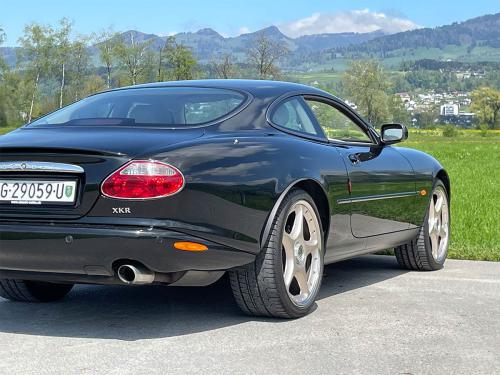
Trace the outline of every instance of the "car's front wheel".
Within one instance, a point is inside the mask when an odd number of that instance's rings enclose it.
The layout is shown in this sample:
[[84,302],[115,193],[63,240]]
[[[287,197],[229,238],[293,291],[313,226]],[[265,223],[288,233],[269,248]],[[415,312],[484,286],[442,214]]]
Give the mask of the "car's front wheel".
[[0,279],[0,297],[13,301],[22,302],[51,302],[59,300],[65,297],[70,292],[73,287],[73,284],[61,284],[36,281],[28,281],[8,279]]
[[324,264],[324,241],[323,230],[317,208],[312,197],[302,190],[296,189],[286,196],[279,209],[264,247],[254,263],[229,272],[233,293],[240,308],[249,315],[295,318],[301,317],[309,313],[313,307],[321,284]]
[[442,268],[446,259],[447,255],[450,236],[450,206],[448,193],[445,186],[442,181],[438,179],[435,183],[429,203],[428,211],[422,227],[417,238],[409,243],[395,248],[395,255],[400,266],[412,270],[428,271],[437,270]]

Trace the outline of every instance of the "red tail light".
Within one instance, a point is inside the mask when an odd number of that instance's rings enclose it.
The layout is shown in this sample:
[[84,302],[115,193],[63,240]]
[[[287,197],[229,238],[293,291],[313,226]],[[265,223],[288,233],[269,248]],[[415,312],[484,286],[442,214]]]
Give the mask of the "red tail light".
[[182,190],[185,182],[182,173],[176,168],[168,164],[156,161],[139,160],[130,162],[119,169],[106,178],[101,187],[102,194],[108,197],[122,199],[151,199],[169,196],[177,193]]

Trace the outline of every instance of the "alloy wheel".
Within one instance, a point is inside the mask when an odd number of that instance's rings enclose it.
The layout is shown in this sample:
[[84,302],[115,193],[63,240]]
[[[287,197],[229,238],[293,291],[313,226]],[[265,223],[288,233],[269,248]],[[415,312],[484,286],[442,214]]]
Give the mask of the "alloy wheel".
[[428,221],[428,231],[432,254],[436,261],[442,258],[445,254],[447,250],[449,237],[449,208],[445,190],[439,185],[433,192],[430,202]]
[[297,306],[302,307],[307,306],[315,296],[321,280],[322,264],[322,243],[320,225],[317,215],[311,205],[306,200],[299,200],[292,205],[286,218],[282,239],[283,276],[286,289],[291,301]]

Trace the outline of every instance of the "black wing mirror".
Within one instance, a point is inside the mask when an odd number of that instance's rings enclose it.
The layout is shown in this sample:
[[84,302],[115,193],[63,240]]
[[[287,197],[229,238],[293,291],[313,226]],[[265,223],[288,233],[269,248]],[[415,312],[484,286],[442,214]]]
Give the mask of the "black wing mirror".
[[402,124],[385,124],[381,126],[381,138],[383,143],[387,145],[402,142],[408,138],[408,130],[406,126]]

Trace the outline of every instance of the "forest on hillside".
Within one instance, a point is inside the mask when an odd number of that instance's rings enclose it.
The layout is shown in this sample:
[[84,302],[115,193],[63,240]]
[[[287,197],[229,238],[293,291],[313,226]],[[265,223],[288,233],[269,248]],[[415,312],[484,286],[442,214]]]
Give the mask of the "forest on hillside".
[[[61,19],[57,25],[27,24],[19,41],[19,47],[15,49],[15,65],[10,64],[0,58],[0,126],[11,127],[19,125],[92,94],[109,89],[149,82],[214,78],[226,79],[237,78],[294,80],[293,70],[284,62],[292,53],[289,39],[279,37],[278,28],[269,28],[247,37],[246,47],[238,49],[238,56],[228,53],[212,56],[208,61],[199,61],[197,50],[182,42],[182,37],[171,36],[160,40],[135,32],[118,33],[107,30],[88,35],[75,35],[74,25],[68,19]],[[319,87],[355,102],[359,111],[370,117],[364,107],[364,98],[359,96],[355,87],[364,87],[369,76],[356,73],[356,69],[376,72],[380,113],[376,115],[377,123],[384,121],[399,121],[409,123],[414,114],[406,112],[402,104],[393,98],[396,93],[422,90],[442,92],[471,92],[487,85],[496,93],[500,88],[499,62],[474,62],[440,61],[429,59],[402,61],[397,68],[387,72],[383,60],[364,58],[345,60],[345,68],[341,71],[331,68],[323,70],[324,74],[339,77],[334,84],[320,80],[312,82]],[[436,118],[436,108],[432,108],[429,117],[417,110],[417,118]],[[214,32],[206,29],[196,33],[208,37],[217,37]],[[488,31],[481,28],[473,31],[489,39]],[[5,38],[5,31],[0,28],[0,46]],[[356,80],[349,79],[353,75],[357,75]],[[360,67],[358,61],[365,61]],[[300,57],[306,59],[311,54]],[[489,127],[497,127],[495,122]],[[379,37],[369,43],[375,43]]]

